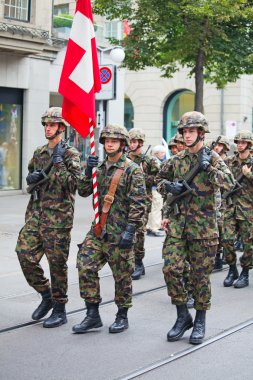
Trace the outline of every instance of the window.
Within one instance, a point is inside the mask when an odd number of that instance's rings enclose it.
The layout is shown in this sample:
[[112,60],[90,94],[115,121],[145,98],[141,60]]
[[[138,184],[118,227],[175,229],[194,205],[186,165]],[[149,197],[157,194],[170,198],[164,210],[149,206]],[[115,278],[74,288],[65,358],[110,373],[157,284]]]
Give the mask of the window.
[[5,0],[4,5],[4,17],[18,20],[23,21],[29,21],[30,15],[30,0]]
[[54,11],[53,9],[54,15],[69,14],[69,4],[61,4],[63,5],[54,6]]
[[120,40],[124,39],[123,38],[123,23],[119,21],[111,21],[105,23],[105,37],[108,38],[114,38]]

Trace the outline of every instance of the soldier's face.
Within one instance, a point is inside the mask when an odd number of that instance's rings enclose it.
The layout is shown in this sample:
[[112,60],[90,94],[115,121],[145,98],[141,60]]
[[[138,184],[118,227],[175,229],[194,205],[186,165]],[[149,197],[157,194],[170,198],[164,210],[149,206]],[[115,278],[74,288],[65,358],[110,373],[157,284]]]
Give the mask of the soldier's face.
[[239,140],[237,144],[238,150],[238,152],[242,152],[243,151],[247,148],[248,144],[246,141],[240,140]]
[[130,147],[129,145],[130,150],[134,150],[133,151],[138,147],[139,141],[136,139],[131,139],[130,142]]
[[50,138],[50,137],[54,136],[58,129],[59,123],[57,123],[47,122],[45,125],[45,136],[46,138]]
[[223,144],[217,143],[214,148],[213,150],[217,153],[220,154],[224,147]]
[[177,146],[173,146],[170,148],[172,155],[174,155],[178,153],[178,151]]
[[178,152],[182,152],[180,151],[185,150],[185,145],[183,143],[179,142],[177,142],[177,147],[176,148]]
[[183,131],[183,138],[186,146],[191,146],[196,140],[198,136],[198,128],[194,127],[190,127],[192,128],[184,128]]
[[106,153],[115,153],[119,150],[121,142],[120,143],[120,139],[112,138],[105,138],[105,142],[104,146]]

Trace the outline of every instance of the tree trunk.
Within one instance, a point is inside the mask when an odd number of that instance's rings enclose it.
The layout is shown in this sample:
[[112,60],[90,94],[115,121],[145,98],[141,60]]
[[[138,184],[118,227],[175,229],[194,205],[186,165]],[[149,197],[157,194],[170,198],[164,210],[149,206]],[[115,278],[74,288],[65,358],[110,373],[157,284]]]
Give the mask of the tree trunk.
[[200,111],[198,112],[204,113],[203,106],[203,96],[204,76],[204,53],[201,47],[198,51],[196,59],[195,78],[195,111]]

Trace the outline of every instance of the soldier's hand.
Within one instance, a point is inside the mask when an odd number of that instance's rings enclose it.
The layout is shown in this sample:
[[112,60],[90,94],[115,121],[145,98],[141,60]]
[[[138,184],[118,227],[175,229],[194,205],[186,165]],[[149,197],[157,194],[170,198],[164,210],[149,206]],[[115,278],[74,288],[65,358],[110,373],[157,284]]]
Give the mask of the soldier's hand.
[[66,144],[62,144],[61,140],[55,147],[53,153],[53,163],[56,164],[63,162],[64,159],[63,158],[65,153],[67,149],[67,145]]
[[44,178],[44,176],[41,171],[42,170],[37,170],[33,172],[27,175],[29,176],[26,177],[26,181],[28,185],[33,184],[38,182]]
[[208,167],[210,164],[212,155],[210,150],[208,150],[204,148],[199,154],[198,158],[200,166],[202,170],[206,171]]
[[174,195],[178,195],[182,193],[184,188],[184,187],[183,183],[178,181],[176,182],[174,182],[166,181],[165,184],[166,191]]
[[161,228],[164,230],[168,229],[167,228],[168,222],[169,224],[169,219],[166,218],[162,220],[161,224]]
[[87,166],[85,170],[85,173],[86,177],[91,178],[92,178],[92,170],[95,166],[96,168],[98,164],[98,156],[97,156],[92,155],[88,156],[87,162]]
[[251,171],[252,170],[252,166],[248,167],[248,165],[243,165],[242,167],[242,171],[243,175],[247,176]]
[[119,248],[124,249],[129,249],[133,246],[135,233],[135,227],[134,225],[128,224],[125,231],[124,232],[119,243]]

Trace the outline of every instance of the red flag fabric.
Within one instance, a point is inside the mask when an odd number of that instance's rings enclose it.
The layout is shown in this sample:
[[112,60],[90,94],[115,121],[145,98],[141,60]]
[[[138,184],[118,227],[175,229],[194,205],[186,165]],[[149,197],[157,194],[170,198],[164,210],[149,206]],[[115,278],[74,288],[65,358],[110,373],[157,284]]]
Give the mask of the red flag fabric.
[[123,23],[124,27],[124,37],[126,37],[130,34],[131,30],[131,28],[127,19],[125,19]]
[[96,126],[95,103],[95,93],[101,90],[101,86],[96,44],[94,30],[91,4],[90,0],[77,0],[76,5],[76,9],[67,48],[59,85],[59,93],[63,95],[62,113],[63,117],[81,136],[86,137],[89,133],[90,129],[90,125]]

